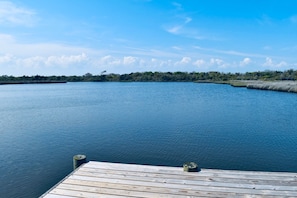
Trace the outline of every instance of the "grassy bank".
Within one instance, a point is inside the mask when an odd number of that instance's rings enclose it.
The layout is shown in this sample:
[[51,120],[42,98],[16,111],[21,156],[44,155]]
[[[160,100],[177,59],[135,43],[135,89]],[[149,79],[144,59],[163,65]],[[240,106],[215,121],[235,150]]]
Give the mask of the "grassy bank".
[[215,81],[211,83],[224,84],[228,84],[234,87],[245,87],[249,89],[269,90],[276,91],[288,92],[297,93],[297,81],[269,81],[251,80],[236,80],[232,81]]

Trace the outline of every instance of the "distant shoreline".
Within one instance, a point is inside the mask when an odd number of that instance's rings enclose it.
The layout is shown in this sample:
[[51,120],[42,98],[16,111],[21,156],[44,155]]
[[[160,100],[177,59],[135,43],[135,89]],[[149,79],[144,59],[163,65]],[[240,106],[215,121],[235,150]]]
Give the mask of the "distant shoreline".
[[[221,81],[201,80],[197,81],[194,82],[196,83],[209,83],[222,84],[226,84],[230,85],[234,87],[242,87],[250,89],[267,90],[284,92],[297,93],[297,81],[272,81],[252,80],[239,80]],[[41,81],[5,81],[0,82],[0,85],[4,85],[31,84],[46,84],[63,83],[67,83],[67,81],[45,81],[39,80]],[[79,82],[83,82],[85,81],[81,81]],[[153,82],[155,81],[150,81]]]
[[65,81],[13,81],[11,82],[0,82],[0,85],[7,85],[22,84],[45,84],[60,83],[68,83]]

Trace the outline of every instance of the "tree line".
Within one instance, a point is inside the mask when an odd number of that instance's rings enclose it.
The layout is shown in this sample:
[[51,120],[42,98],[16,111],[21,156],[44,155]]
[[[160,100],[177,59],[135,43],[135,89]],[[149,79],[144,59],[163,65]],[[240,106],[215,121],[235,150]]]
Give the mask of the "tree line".
[[236,80],[261,80],[265,81],[288,80],[297,80],[297,70],[290,69],[285,71],[263,71],[240,73],[226,73],[213,71],[207,72],[138,72],[127,74],[102,74],[94,75],[90,73],[87,73],[81,76],[42,76],[38,75],[32,76],[21,76],[17,77],[4,75],[0,76],[0,83],[11,83],[42,82],[46,83],[57,82],[198,82],[216,82]]

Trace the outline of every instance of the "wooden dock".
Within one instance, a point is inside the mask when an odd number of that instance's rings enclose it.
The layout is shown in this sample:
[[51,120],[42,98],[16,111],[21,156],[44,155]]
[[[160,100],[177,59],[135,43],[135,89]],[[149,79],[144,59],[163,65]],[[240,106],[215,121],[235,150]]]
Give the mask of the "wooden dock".
[[172,167],[158,166],[138,165],[111,163],[90,161],[77,169],[55,186],[40,197],[47,198],[64,198],[109,197],[115,198],[116,197],[275,197],[297,197],[297,173],[271,172],[245,171],[203,169],[199,172],[184,172],[182,167]]

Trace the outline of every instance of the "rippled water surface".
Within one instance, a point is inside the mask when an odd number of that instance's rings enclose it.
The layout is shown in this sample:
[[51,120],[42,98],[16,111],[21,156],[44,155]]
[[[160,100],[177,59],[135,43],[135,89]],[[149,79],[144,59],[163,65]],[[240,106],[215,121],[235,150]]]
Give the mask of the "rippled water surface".
[[0,149],[2,156],[0,164],[0,197],[35,197],[39,196],[72,171],[72,156],[79,153],[86,154],[89,160],[158,165],[180,166],[187,161],[194,161],[204,168],[273,171],[284,171],[297,172],[297,94],[236,88],[226,85],[186,83],[69,83],[65,84],[19,85],[0,85]]

